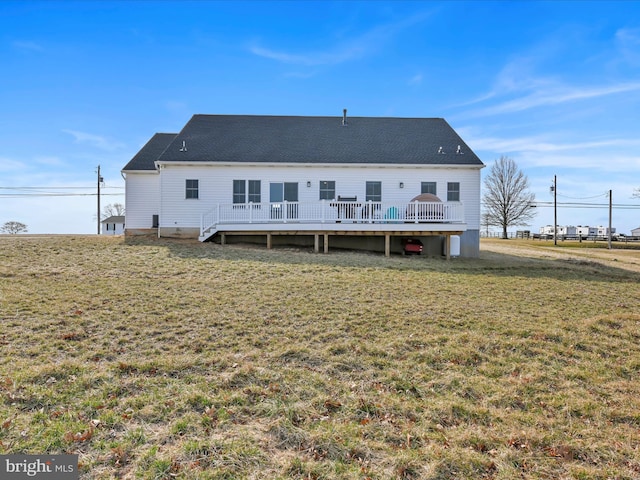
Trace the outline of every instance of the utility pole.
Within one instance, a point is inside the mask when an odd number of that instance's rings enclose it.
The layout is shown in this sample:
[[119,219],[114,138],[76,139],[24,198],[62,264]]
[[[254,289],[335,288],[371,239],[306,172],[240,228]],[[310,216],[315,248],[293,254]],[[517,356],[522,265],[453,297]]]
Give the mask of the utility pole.
[[553,235],[554,245],[558,246],[557,245],[557,178],[554,174],[553,185],[551,186],[551,190],[554,194],[554,230]]
[[612,249],[612,196],[612,190],[609,190],[609,221],[608,242],[608,249]]
[[103,183],[103,179],[100,174],[100,165],[98,165],[97,170],[97,234],[100,235],[101,227],[101,218],[100,210],[101,212],[100,197],[100,186],[102,181]]

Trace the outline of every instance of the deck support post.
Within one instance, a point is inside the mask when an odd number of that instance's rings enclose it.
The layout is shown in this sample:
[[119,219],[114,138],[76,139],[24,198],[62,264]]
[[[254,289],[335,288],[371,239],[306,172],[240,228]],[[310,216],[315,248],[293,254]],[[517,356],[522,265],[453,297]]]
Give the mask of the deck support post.
[[324,246],[323,244],[324,253],[327,254],[329,249],[329,235],[330,234],[326,233],[324,235]]
[[271,233],[267,233],[267,248],[269,251],[272,247],[272,235]]
[[389,234],[385,234],[385,256],[388,257],[390,256],[390,236]]
[[225,245],[226,243],[226,235],[223,233],[220,234],[221,245]]
[[314,253],[318,253],[319,251],[319,234],[315,233],[317,234],[314,234]]
[[450,260],[450,235],[445,235],[445,254],[446,260]]

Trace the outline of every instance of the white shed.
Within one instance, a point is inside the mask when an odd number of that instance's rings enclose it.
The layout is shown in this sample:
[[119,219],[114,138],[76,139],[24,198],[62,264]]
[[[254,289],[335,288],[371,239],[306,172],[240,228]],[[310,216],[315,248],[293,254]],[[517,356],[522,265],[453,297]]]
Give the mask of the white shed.
[[111,216],[101,221],[102,226],[101,233],[103,235],[120,235],[124,234],[125,220],[125,216]]

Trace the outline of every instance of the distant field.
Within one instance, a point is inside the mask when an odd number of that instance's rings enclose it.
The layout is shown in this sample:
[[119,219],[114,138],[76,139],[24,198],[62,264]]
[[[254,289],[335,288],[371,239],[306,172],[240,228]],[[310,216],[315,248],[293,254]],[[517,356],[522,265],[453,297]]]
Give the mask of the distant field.
[[640,251],[554,247],[550,242],[483,240],[481,259],[435,259],[333,251],[326,255],[295,249],[213,245],[187,241],[60,236],[56,237],[2,236],[0,240],[0,453],[79,453],[82,478],[215,479],[639,479],[640,471]]

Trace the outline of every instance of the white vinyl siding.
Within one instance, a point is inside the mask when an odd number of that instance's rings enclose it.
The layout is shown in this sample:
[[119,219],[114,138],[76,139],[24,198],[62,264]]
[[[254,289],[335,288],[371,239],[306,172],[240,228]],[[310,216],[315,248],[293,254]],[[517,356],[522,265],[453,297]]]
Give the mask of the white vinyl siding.
[[[183,165],[167,164],[161,170],[160,188],[162,192],[161,206],[160,213],[160,226],[199,228],[201,215],[213,209],[216,204],[233,204],[233,180],[251,178],[260,180],[267,193],[262,195],[261,202],[268,202],[268,187],[270,183],[298,182],[299,202],[318,202],[318,188],[306,188],[307,182],[317,186],[328,178],[335,178],[335,196],[357,197],[360,202],[366,199],[366,178],[382,182],[382,202],[407,202],[421,193],[422,181],[436,182],[438,192],[445,193],[449,182],[460,183],[460,201],[464,203],[467,229],[480,229],[480,169],[475,167],[401,166],[324,166],[232,165]],[[187,201],[185,197],[185,180],[199,178],[199,202]],[[146,198],[143,202],[155,207],[158,203]],[[127,204],[127,228],[134,228],[129,223],[129,204]],[[404,183],[404,188],[399,187],[400,182]],[[147,222],[151,223],[151,212]]]
[[151,172],[139,173],[126,172],[125,191],[126,229],[148,229],[152,228],[152,216],[158,214],[160,202],[159,187],[160,175],[156,171]]

